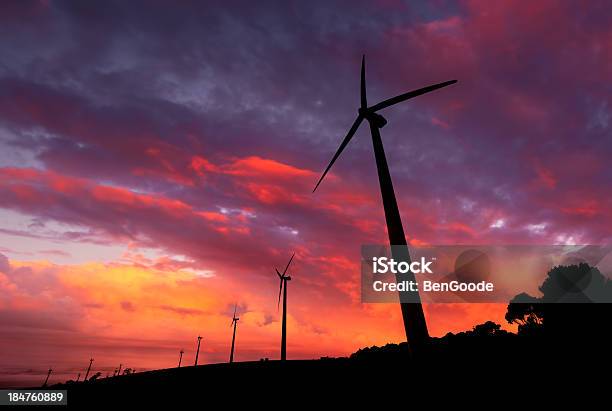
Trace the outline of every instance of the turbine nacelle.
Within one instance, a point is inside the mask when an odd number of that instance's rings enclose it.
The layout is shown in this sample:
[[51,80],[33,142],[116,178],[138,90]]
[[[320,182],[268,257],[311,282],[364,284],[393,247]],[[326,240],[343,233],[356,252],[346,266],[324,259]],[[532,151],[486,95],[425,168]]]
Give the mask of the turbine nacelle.
[[287,265],[282,273],[277,269],[275,268],[276,273],[279,278],[280,282],[279,286],[278,305],[277,309],[279,307],[280,307],[281,294],[283,289],[283,285],[284,285],[286,281],[290,281],[291,277],[287,275],[287,271],[295,255],[295,252],[291,257]]
[[373,124],[376,128],[383,128],[387,124],[387,120],[383,116],[372,111],[368,108],[359,108],[358,111],[360,117],[364,118]]
[[236,323],[237,323],[239,319],[239,317],[236,317],[237,309],[237,303],[235,306],[234,312],[232,318],[231,326],[235,325],[233,324]]

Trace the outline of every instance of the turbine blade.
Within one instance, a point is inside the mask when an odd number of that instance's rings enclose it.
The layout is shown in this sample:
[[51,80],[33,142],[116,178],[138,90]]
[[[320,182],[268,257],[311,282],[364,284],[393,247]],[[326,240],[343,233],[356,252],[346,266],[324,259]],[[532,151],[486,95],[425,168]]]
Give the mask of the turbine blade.
[[233,318],[235,318],[237,309],[237,304],[235,304],[234,315],[233,313]]
[[292,255],[292,256],[289,261],[284,271],[283,272],[283,276],[285,275],[295,255],[295,251]]
[[366,85],[365,72],[365,56],[364,54],[362,58],[361,73],[361,108],[365,109],[366,108],[367,108]]
[[350,129],[348,133],[340,145],[338,149],[332,158],[332,159],[323,173],[321,177],[313,190],[313,194],[314,193],[336,160],[350,141],[353,136],[364,118],[360,114],[354,122]]
[[276,269],[275,270],[276,272],[280,279],[281,277],[282,279],[282,274]]
[[277,310],[279,309],[280,305],[281,296],[283,284],[283,280],[281,277],[280,284],[278,299]]
[[452,80],[441,83],[429,86],[419,89],[408,92],[389,99],[383,101],[371,107],[370,106],[370,110],[375,112],[393,105],[404,101],[427,93],[444,87],[448,86],[457,82],[457,80]]

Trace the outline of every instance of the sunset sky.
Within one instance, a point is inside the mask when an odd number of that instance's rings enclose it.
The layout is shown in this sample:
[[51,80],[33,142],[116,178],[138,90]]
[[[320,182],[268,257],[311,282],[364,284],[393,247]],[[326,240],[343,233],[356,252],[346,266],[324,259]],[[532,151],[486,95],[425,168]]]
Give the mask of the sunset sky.
[[[361,347],[405,340],[401,316],[397,305],[359,303],[359,258],[361,245],[388,241],[368,128],[363,126],[315,194],[311,190],[356,116],[361,54],[367,54],[368,97],[372,103],[426,85],[457,78],[460,83],[385,110],[389,123],[382,132],[407,237],[411,244],[513,244],[610,243],[612,225],[611,172],[612,10],[608,2],[433,1],[424,3],[397,1],[185,1],[181,2],[141,1],[65,2],[41,1],[1,1],[0,6],[0,385],[42,383],[49,367],[55,370],[52,382],[76,377],[94,356],[94,371],[111,372],[120,364],[140,370],[176,366],[180,349],[185,348],[184,364],[192,364],[198,334],[203,336],[201,363],[228,361],[231,338],[230,322],[234,304],[238,303],[237,361],[279,357],[280,328],[275,267],[282,268],[294,250],[296,254],[289,285],[288,352],[289,359],[347,355]],[[504,324],[505,304],[440,305],[425,307],[430,332],[433,336],[464,330],[488,319]]]

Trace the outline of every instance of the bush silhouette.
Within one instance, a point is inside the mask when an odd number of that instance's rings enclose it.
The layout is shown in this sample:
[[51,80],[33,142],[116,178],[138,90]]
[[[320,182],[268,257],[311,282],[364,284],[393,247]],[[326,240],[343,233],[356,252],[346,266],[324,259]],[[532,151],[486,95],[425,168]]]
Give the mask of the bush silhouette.
[[91,377],[90,377],[88,381],[92,382],[97,380],[101,375],[101,372],[97,372]]

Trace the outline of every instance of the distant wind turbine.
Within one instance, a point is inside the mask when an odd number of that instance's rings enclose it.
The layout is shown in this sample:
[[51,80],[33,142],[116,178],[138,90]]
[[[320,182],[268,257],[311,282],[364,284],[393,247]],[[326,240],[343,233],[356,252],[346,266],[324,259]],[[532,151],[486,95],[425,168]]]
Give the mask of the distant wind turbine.
[[117,376],[119,376],[121,372],[122,366],[122,364],[120,363],[117,374]]
[[[447,81],[405,93],[368,107],[366,92],[365,67],[365,57],[363,55],[361,69],[361,99],[357,117],[317,183],[313,191],[315,191],[334,163],[348,144],[364,119],[369,123],[375,156],[390,245],[399,247],[392,247],[393,258],[397,261],[403,261],[410,262],[410,257],[398,207],[386,158],[380,133],[380,129],[386,125],[387,120],[376,112],[404,101],[450,85],[456,83],[456,80]],[[405,331],[411,352],[417,351],[427,343],[429,336],[419,294],[417,292],[410,295],[400,292],[400,301]],[[414,274],[410,272],[402,280],[414,281]]]
[[230,327],[234,326],[233,327],[233,332],[231,348],[230,357],[229,363],[233,363],[234,353],[235,341],[236,333],[237,323],[239,319],[240,318],[236,317],[237,305],[235,305],[235,307]]
[[79,382],[81,373],[79,372],[77,376],[76,382]]
[[52,370],[53,369],[49,368],[47,376],[43,385],[43,387],[46,387],[50,376],[52,372]]
[[87,381],[88,376],[90,372],[93,361],[94,363],[94,358],[90,358],[90,362],[85,375],[84,380],[85,381]]
[[281,349],[281,361],[286,361],[286,328],[287,306],[287,282],[291,280],[291,277],[287,275],[287,271],[294,257],[295,252],[291,257],[287,265],[282,274],[275,267],[275,270],[279,278],[280,282],[278,301],[277,308],[280,306],[281,296],[281,292],[283,296],[282,330]]
[[203,337],[199,336],[197,338],[198,341],[196,355],[195,360],[195,364],[193,365],[197,366],[198,362],[199,353],[200,347],[200,345],[202,338]]
[[179,361],[178,364],[178,368],[182,367],[181,366],[182,359],[184,351],[182,348],[180,351]]

